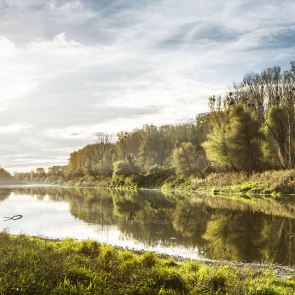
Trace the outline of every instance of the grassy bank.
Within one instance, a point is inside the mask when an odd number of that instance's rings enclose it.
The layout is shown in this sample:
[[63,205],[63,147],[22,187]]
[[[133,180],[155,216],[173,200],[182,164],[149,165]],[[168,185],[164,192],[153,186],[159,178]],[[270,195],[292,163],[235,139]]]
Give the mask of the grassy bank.
[[[274,196],[274,197],[286,194],[295,194],[295,169],[290,170],[268,171],[258,173],[233,172],[225,173],[212,173],[203,177],[193,175],[187,178],[183,178],[176,176],[165,174],[165,171],[154,175],[138,175],[114,177],[103,182],[102,180],[92,183],[92,185],[99,185],[103,184],[110,187],[134,190],[142,188],[155,188],[165,190],[180,190],[178,191],[191,190],[217,194],[239,194],[251,196],[259,195],[270,196]],[[89,184],[84,179],[79,179],[75,183],[82,186]]]
[[248,174],[244,172],[234,173],[215,173],[211,174],[204,179],[192,178],[190,182],[192,188],[202,190],[211,190],[214,194],[223,193],[238,193],[250,195],[255,195],[259,194],[266,195],[278,196],[282,194],[295,194],[295,169],[290,170],[280,170],[278,171],[274,170],[257,173]]
[[295,294],[295,277],[278,278],[272,270],[261,270],[251,267],[237,268],[233,266],[210,266],[193,261],[182,262],[159,257],[149,252],[139,254],[99,244],[93,241],[77,242],[72,240],[58,241],[51,241],[38,238],[30,238],[26,236],[14,236],[1,232],[0,237],[0,294],[93,294],[212,294]]
[[223,194],[228,194],[254,196],[260,195],[276,197],[280,196],[280,195],[295,194],[295,169],[290,170],[278,170],[280,171],[273,170],[269,171],[252,173],[240,172],[212,173],[204,177],[196,176],[191,176],[188,178],[170,177],[164,180],[160,187],[161,189],[168,190],[191,190],[209,193],[216,195]]
[[114,176],[111,178],[95,178],[86,176],[69,180],[58,178],[58,179],[47,177],[38,178],[31,181],[33,183],[48,183],[61,185],[87,187],[105,187],[128,190],[147,189],[157,189],[183,191],[197,191],[216,194],[214,195],[225,194],[246,195],[251,196],[260,195],[276,197],[282,195],[291,194],[295,194],[295,169],[287,170],[274,170],[257,173],[234,172],[220,173],[212,173],[206,176],[194,175],[184,178],[174,175],[172,175],[168,168],[151,174],[121,176]]

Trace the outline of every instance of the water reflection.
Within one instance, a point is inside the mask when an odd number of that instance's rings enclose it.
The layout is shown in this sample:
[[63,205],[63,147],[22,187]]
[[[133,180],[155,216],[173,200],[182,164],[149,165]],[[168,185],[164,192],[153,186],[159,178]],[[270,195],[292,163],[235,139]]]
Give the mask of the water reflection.
[[[127,192],[110,190],[80,189],[71,189],[51,187],[28,188],[0,189],[0,216],[19,214],[23,214],[25,218],[20,222],[9,222],[10,231],[14,233],[23,232],[33,235],[43,235],[56,238],[62,238],[68,236],[80,239],[85,238],[91,238],[103,242],[138,249],[146,249],[193,258],[199,257],[204,258],[252,262],[276,263],[295,266],[295,236],[295,203],[291,200],[283,199],[279,201],[262,199],[238,201],[231,198],[220,198],[207,196],[171,194],[167,195],[153,191]],[[1,228],[9,225],[1,221]]]

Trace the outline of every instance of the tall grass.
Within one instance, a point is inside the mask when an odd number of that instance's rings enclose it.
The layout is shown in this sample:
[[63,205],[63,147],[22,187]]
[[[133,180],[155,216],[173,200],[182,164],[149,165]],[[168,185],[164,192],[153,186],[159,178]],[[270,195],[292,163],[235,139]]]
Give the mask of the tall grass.
[[247,192],[269,194],[281,193],[284,194],[295,194],[295,168],[290,170],[273,170],[262,172],[251,173],[241,172],[213,173],[204,178],[190,177],[191,188],[195,189],[214,188],[222,192],[227,192],[234,191]]
[[176,261],[171,258],[161,258],[150,252],[139,254],[90,241],[79,242],[69,239],[62,241],[53,241],[37,238],[30,238],[24,235],[13,236],[4,232],[0,234],[0,294],[10,295],[23,294],[29,295],[34,294],[105,294],[109,295],[116,294],[132,295],[149,294],[265,294],[295,294],[295,282],[294,277],[278,278],[272,270],[264,271],[249,267],[241,269],[231,266],[211,266],[192,261],[182,262]]

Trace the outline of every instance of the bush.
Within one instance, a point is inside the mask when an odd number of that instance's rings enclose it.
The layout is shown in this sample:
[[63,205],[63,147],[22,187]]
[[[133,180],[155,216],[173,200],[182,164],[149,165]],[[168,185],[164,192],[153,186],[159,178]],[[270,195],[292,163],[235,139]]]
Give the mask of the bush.
[[140,173],[140,169],[137,165],[133,164],[135,165],[130,164],[130,162],[121,160],[116,162],[112,165],[114,165],[114,169],[113,174],[115,176],[121,176],[119,175],[129,176],[133,174],[138,174]]
[[168,168],[163,166],[157,165],[153,165],[149,170],[147,175],[145,175],[144,183],[144,187],[150,188],[155,187],[160,187],[165,181],[167,179],[171,176],[175,175],[175,173],[174,168]]

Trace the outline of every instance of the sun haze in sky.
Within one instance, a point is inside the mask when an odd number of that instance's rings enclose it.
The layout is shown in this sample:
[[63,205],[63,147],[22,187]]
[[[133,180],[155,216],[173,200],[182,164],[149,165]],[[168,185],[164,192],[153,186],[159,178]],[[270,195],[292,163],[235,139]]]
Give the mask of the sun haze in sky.
[[121,130],[127,130],[147,124],[158,124],[172,123],[191,118],[197,114],[208,110],[207,99],[209,95],[225,93],[234,81],[239,81],[246,73],[260,71],[266,67],[277,65],[284,67],[293,59],[295,42],[295,2],[291,0],[274,1],[266,0],[251,1],[247,0],[208,1],[194,0],[82,0],[78,1],[6,0],[0,2],[0,137],[0,165],[12,172],[26,170],[40,166],[46,167],[66,163],[69,153],[76,149],[94,141],[97,134],[106,133],[114,134]]

